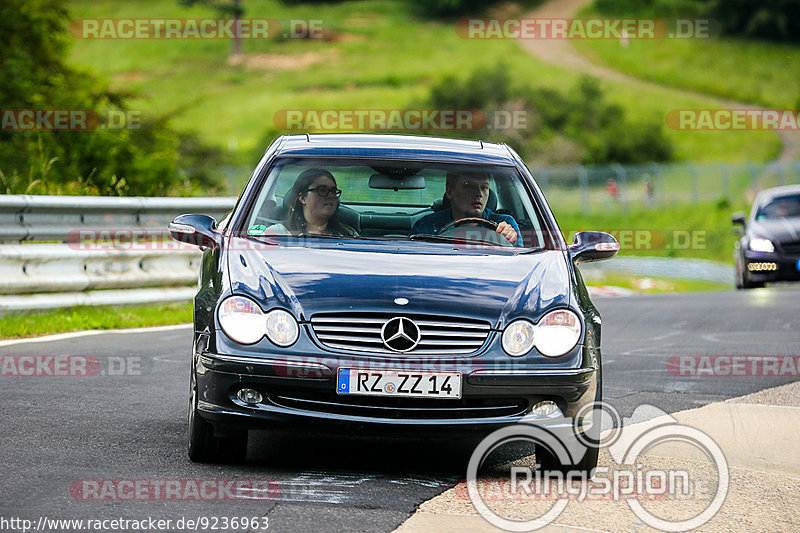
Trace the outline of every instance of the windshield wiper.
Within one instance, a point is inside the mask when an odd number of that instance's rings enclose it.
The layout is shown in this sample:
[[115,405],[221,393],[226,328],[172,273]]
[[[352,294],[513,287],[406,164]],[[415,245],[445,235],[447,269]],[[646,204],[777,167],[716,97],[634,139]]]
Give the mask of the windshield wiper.
[[452,242],[454,238],[440,235],[419,233],[417,234],[413,234],[408,236],[408,240],[415,240],[437,242]]
[[323,234],[304,232],[292,236],[288,235],[285,237],[294,238],[311,238],[334,239],[346,239],[350,237],[348,237],[339,235]]
[[413,234],[408,237],[408,240],[414,240],[445,243],[456,244],[473,244],[502,249],[505,248],[509,248],[490,241],[475,239],[469,239],[461,237],[455,238],[451,236],[447,236],[431,234]]

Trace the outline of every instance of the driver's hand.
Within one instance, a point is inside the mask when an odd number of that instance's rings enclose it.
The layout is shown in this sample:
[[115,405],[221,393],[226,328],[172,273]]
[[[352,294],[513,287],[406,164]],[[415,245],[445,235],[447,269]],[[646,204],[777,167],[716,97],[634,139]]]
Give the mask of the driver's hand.
[[500,222],[497,227],[496,230],[497,233],[505,237],[511,244],[515,244],[518,239],[517,233],[512,226],[505,222]]

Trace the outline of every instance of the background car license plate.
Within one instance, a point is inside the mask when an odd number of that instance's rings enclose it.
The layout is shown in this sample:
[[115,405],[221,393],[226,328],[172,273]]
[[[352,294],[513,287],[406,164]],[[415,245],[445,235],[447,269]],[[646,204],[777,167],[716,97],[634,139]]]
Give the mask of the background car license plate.
[[461,398],[462,377],[460,372],[422,372],[379,370],[340,368],[338,372],[337,389],[337,394],[349,394],[387,396],[406,396],[431,398],[456,399]]

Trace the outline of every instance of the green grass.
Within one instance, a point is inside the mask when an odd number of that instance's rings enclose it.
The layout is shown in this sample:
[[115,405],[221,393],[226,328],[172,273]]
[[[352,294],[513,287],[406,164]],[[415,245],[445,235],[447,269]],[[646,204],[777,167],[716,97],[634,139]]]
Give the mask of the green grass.
[[696,292],[720,290],[730,290],[732,285],[706,281],[632,276],[611,272],[600,272],[596,275],[583,272],[584,282],[589,286],[610,286],[630,289],[642,294],[685,292]]
[[16,338],[83,330],[131,328],[188,323],[192,321],[192,302],[138,306],[77,307],[65,309],[31,312],[13,313],[0,315],[0,338]]
[[[453,23],[417,19],[405,1],[377,0],[287,5],[275,0],[253,0],[246,3],[246,17],[290,18],[323,20],[323,26],[338,33],[335,40],[244,40],[244,54],[275,54],[296,58],[303,54],[316,54],[322,61],[299,70],[251,69],[226,63],[231,44],[224,40],[74,40],[70,62],[110,78],[116,87],[139,91],[131,106],[150,114],[181,110],[175,122],[178,127],[198,131],[203,139],[232,153],[237,164],[232,189],[239,188],[274,131],[273,116],[281,109],[401,109],[425,99],[432,83],[446,75],[466,76],[475,69],[506,62],[518,83],[566,89],[575,86],[578,74],[533,58],[515,42],[506,40],[464,40],[456,34]],[[704,132],[695,136],[667,129],[679,158],[689,160],[768,160],[780,149],[777,136],[768,132]],[[619,83],[603,82],[609,98],[623,106],[632,118],[662,120],[671,108],[711,107],[714,100],[669,89],[632,87]],[[185,8],[174,2],[143,0],[137,2],[76,0],[70,3],[72,18],[105,18],[216,17],[215,11],[203,7]]]
[[[579,50],[595,62],[636,77],[665,85],[772,108],[791,109],[796,107],[800,98],[800,46],[726,37],[714,37],[706,39],[631,39],[624,48],[618,40],[583,39],[574,41]],[[601,16],[591,6],[580,12],[579,17]]]
[[745,209],[742,204],[730,207],[709,202],[705,202],[695,205],[669,206],[663,209],[653,210],[644,209],[595,211],[588,213],[555,213],[560,227],[570,243],[574,232],[592,230],[611,232],[616,236],[622,246],[620,255],[697,258],[719,261],[732,264],[734,245],[737,238],[731,220],[732,212]]

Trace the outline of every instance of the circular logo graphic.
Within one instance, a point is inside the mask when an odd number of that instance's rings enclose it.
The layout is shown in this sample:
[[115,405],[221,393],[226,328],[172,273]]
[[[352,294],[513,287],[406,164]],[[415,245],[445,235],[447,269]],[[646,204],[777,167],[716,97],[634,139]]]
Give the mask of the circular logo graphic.
[[385,346],[391,350],[398,352],[407,352],[416,347],[420,340],[421,336],[419,328],[411,319],[404,317],[394,317],[386,322],[382,328],[381,333],[381,338]]

